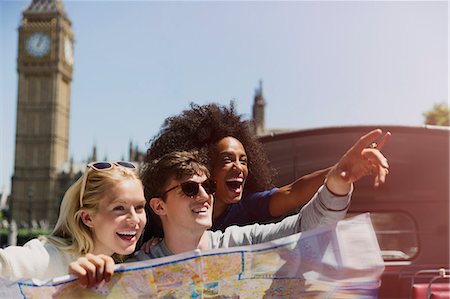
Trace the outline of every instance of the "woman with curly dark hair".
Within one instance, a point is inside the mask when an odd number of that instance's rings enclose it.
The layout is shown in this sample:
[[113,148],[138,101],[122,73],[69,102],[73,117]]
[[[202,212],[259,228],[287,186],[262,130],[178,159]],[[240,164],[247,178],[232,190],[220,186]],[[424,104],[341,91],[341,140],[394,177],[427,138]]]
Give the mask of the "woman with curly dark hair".
[[[274,188],[272,181],[274,171],[270,168],[268,160],[261,144],[253,132],[251,122],[243,120],[241,115],[237,114],[232,101],[229,108],[217,104],[197,105],[192,103],[190,109],[184,111],[180,114],[167,118],[157,135],[150,142],[150,146],[147,151],[141,175],[145,187],[147,179],[147,175],[151,162],[170,152],[177,151],[197,151],[204,155],[206,162],[217,185],[213,213],[213,230],[222,230],[231,225],[241,225],[272,222],[296,210],[307,203],[324,181],[328,169],[318,171],[312,174],[305,176],[286,186],[279,188]],[[159,225],[152,223],[150,218],[146,235],[162,237],[162,230],[158,229]]]

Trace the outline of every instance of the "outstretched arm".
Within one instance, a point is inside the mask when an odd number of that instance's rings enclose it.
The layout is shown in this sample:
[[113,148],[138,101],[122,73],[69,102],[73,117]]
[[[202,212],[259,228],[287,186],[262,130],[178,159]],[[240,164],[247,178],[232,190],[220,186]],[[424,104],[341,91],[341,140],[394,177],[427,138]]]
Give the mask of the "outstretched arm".
[[275,192],[271,197],[269,203],[269,212],[272,217],[279,217],[297,209],[307,203],[311,199],[318,189],[323,183],[331,167],[325,169],[319,170],[307,175],[303,176],[292,183],[282,187]]
[[332,192],[338,195],[346,195],[350,190],[352,183],[367,175],[375,175],[374,187],[376,187],[383,183],[388,172],[388,166],[386,158],[382,155],[380,151],[391,136],[390,132],[385,133],[375,148],[369,146],[375,144],[375,141],[379,139],[382,134],[382,130],[376,129],[361,137],[355,145],[346,152],[337,164],[332,167],[320,170],[308,175],[303,176],[294,182],[279,189],[271,197],[269,203],[269,211],[272,217],[279,217],[300,207],[307,203],[317,191],[327,177],[327,188]]

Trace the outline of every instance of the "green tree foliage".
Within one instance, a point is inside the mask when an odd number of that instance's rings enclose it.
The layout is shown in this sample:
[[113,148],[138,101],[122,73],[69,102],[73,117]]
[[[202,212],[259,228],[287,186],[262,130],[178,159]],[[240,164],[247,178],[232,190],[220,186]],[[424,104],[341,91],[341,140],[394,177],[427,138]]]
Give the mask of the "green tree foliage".
[[424,113],[425,120],[425,124],[432,125],[446,126],[450,126],[450,110],[448,104],[444,103],[438,103],[440,104],[435,104],[432,110]]

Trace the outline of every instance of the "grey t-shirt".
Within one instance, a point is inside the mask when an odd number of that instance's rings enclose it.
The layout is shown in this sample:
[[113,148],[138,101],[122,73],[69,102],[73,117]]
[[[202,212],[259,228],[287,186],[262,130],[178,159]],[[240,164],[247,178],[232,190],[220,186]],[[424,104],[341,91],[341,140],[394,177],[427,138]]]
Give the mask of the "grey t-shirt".
[[[209,249],[225,248],[239,246],[257,244],[266,242],[288,236],[303,231],[309,230],[321,226],[334,223],[344,218],[348,209],[352,192],[345,196],[335,196],[323,185],[310,201],[300,210],[298,214],[290,216],[277,223],[265,224],[256,224],[244,226],[229,226],[224,232],[218,231],[206,231],[209,242]],[[141,250],[138,251],[135,256],[127,261],[138,261],[174,255],[167,247],[164,241],[151,247],[148,254]]]

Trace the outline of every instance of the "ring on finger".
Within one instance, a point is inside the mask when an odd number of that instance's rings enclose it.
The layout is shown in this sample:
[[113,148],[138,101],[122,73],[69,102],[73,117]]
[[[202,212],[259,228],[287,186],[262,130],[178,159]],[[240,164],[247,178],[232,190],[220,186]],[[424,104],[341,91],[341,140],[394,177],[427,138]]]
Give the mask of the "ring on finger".
[[375,149],[377,148],[378,144],[375,142],[373,142],[369,144],[368,148]]

